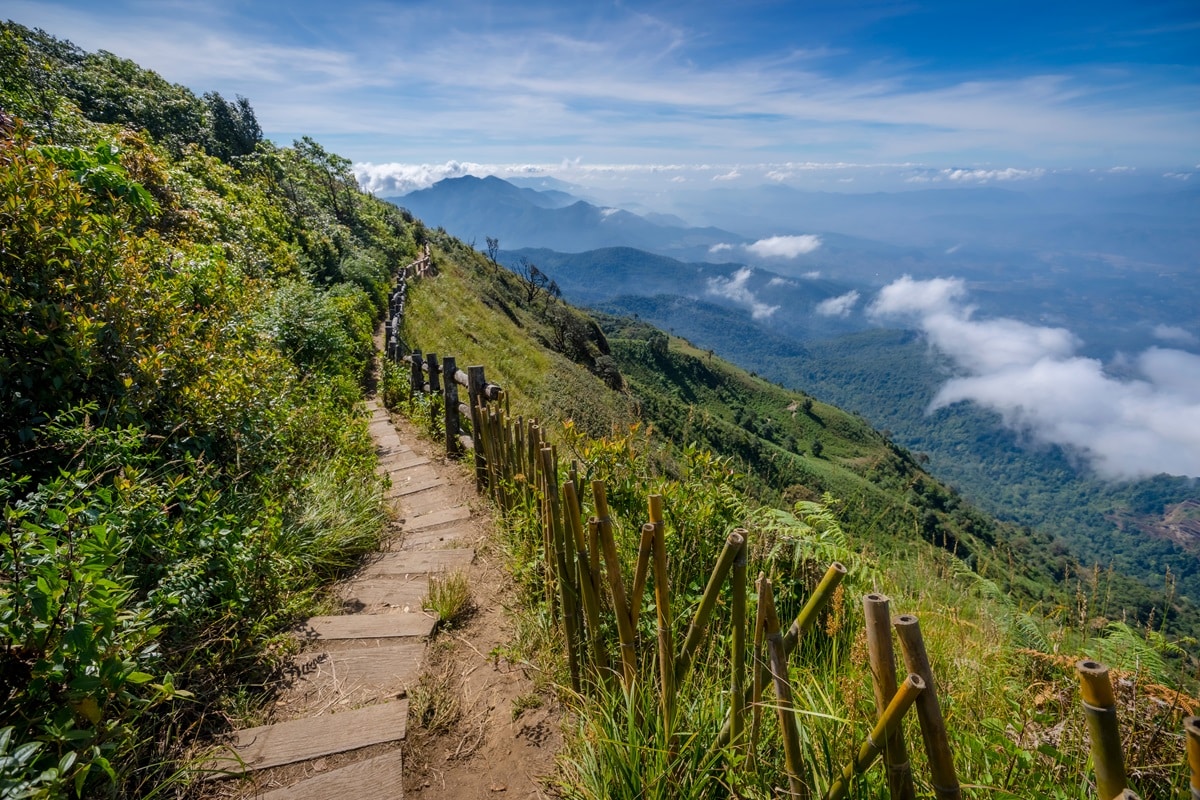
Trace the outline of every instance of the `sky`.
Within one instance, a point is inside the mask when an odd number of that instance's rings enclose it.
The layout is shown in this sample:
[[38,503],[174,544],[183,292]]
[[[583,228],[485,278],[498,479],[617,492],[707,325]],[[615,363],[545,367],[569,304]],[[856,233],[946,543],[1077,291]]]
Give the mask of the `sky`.
[[284,144],[305,133],[352,160],[367,187],[391,195],[459,174],[549,174],[576,180],[766,181],[819,176],[833,182],[845,170],[918,168],[1000,181],[1037,178],[1045,169],[1130,167],[1163,171],[1200,169],[1200,6],[1195,1],[1083,2],[848,0],[713,2],[487,2],[483,0],[233,2],[229,0],[111,0],[106,2],[5,0],[0,15],[93,49],[109,49],[194,90],[248,96],[268,137]]

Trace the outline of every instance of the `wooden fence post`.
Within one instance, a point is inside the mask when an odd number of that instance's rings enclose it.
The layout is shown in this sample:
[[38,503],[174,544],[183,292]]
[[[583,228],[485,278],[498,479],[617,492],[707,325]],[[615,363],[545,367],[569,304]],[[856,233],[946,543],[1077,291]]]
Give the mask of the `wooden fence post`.
[[455,357],[444,357],[442,361],[442,370],[445,377],[443,395],[445,436],[446,453],[449,458],[458,454],[458,436],[460,427],[459,412],[458,385],[454,377],[457,370]]
[[431,397],[430,409],[431,421],[431,425],[435,426],[439,415],[434,399],[441,393],[441,388],[438,376],[438,363],[436,354],[432,353],[427,353],[425,357],[425,363],[428,374],[428,384]]
[[[881,718],[897,692],[896,670],[888,598],[880,593],[870,593],[863,598],[867,643],[877,709],[877,717]],[[883,744],[890,798],[894,800],[915,800],[915,791],[904,741],[901,730],[897,729]]]
[[1091,751],[1098,792],[1101,798],[1115,798],[1127,789],[1119,730],[1115,697],[1107,667],[1094,661],[1086,660],[1077,663],[1076,668],[1081,684],[1081,696],[1085,718],[1091,741]]
[[483,450],[482,413],[481,409],[486,400],[485,390],[486,382],[483,366],[469,366],[468,371],[468,401],[471,413],[474,460],[476,476],[477,490],[482,492],[487,482],[487,467]]
[[422,371],[422,357],[420,351],[414,350],[410,356],[410,399],[414,399],[423,392],[424,383]]
[[960,800],[961,794],[934,679],[916,615],[899,615],[892,621],[899,640],[904,661],[908,672],[920,676],[927,687],[916,700],[916,709],[929,763],[932,788],[938,800]]

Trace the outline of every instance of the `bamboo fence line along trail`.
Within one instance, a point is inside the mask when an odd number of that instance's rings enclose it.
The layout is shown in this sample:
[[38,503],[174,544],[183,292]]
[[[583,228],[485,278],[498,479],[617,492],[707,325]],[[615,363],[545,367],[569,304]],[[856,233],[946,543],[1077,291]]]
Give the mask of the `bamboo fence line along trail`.
[[[679,646],[673,640],[668,555],[662,496],[650,494],[628,586],[603,480],[582,487],[575,466],[564,468],[540,421],[511,415],[503,388],[487,381],[482,365],[459,369],[454,358],[405,351],[399,335],[406,293],[403,279],[392,296],[388,325],[388,357],[410,369],[410,396],[429,395],[431,412],[443,426],[447,456],[472,455],[478,488],[507,519],[533,518],[542,562],[540,575],[546,604],[565,641],[571,688],[581,694],[616,683],[627,694],[639,683],[654,683],[669,744],[674,753],[677,692],[688,676],[710,631],[719,596],[727,585],[731,593],[729,629],[731,660],[729,715],[709,746],[709,755],[739,751],[752,760],[761,735],[763,710],[775,708],[784,753],[789,797],[811,798],[815,787],[802,755],[803,722],[794,703],[789,663],[848,573],[843,565],[833,562],[785,632],[777,615],[770,578],[759,575],[754,627],[747,620],[748,531],[729,531]],[[914,800],[916,792],[901,720],[915,706],[931,789],[938,800],[958,800],[962,797],[941,705],[917,617],[906,613],[890,619],[888,598],[875,592],[863,598],[867,643],[877,714],[863,743],[841,770],[827,777],[824,800],[845,798],[854,780],[882,759],[892,800]],[[1080,662],[1078,669],[1100,800],[1136,796],[1126,785],[1115,706],[1105,667],[1094,662]],[[1200,800],[1200,718],[1188,717],[1185,730],[1193,800]],[[640,612],[651,577],[656,618],[653,649],[640,637]],[[427,252],[421,268],[406,269],[405,280],[434,273]],[[905,670],[898,681],[893,636],[900,646]],[[769,686],[776,694],[773,703],[763,700]],[[654,674],[641,671],[653,661]],[[591,516],[584,509],[590,494]]]

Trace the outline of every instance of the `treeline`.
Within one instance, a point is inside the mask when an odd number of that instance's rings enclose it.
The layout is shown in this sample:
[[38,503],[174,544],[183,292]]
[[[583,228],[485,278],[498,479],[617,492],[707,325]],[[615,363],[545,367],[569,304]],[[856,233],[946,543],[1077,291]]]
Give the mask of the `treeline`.
[[414,256],[427,232],[398,209],[360,193],[346,161],[307,138],[286,149],[265,141],[248,100],[195,94],[108,52],[92,53],[10,22],[0,29],[0,601],[0,796],[142,796],[184,778],[172,766],[194,735],[223,723],[227,688],[271,668],[270,643],[309,604],[320,584],[374,544],[382,527],[377,476],[365,421],[354,410],[370,371],[373,333],[394,268]]

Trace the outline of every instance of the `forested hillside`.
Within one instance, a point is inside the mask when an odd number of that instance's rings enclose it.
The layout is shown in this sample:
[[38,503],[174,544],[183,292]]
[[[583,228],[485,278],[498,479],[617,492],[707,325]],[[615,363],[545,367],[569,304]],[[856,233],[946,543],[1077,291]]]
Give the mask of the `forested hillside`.
[[379,486],[365,420],[355,413],[372,355],[371,334],[392,272],[416,251],[423,229],[391,206],[359,193],[346,161],[306,138],[285,149],[264,141],[249,101],[195,94],[110,53],[92,53],[8,22],[0,30],[0,496],[4,529],[0,549],[0,796],[148,796],[167,793],[184,747],[203,729],[220,729],[245,699],[234,687],[255,682],[272,666],[272,638],[310,605],[316,589],[373,545],[380,531]]
[[[465,244],[358,190],[347,162],[307,137],[286,148],[264,141],[249,101],[191,92],[110,53],[93,53],[9,22],[0,29],[0,446],[0,794],[21,797],[152,797],[186,793],[188,744],[254,715],[256,689],[286,651],[281,634],[319,601],[321,588],[376,544],[381,529],[380,486],[364,417],[354,409],[371,381],[372,334],[396,268],[430,244],[434,273],[411,288],[403,329],[406,348],[456,355],[460,364],[485,364],[515,413],[537,416],[566,457],[614,484],[613,503],[622,531],[637,530],[633,499],[652,486],[671,500],[672,547],[698,554],[731,527],[745,525],[778,547],[757,554],[786,589],[782,609],[791,614],[825,559],[842,558],[851,566],[850,591],[887,590],[907,610],[928,614],[931,654],[953,708],[954,738],[965,781],[1023,796],[1078,796],[1089,785],[1071,675],[1058,667],[1085,652],[1127,671],[1122,711],[1148,723],[1135,728],[1130,766],[1162,796],[1180,783],[1174,755],[1181,704],[1162,683],[1177,683],[1189,654],[1158,627],[1126,625],[1109,599],[1110,578],[1080,579],[1064,552],[1045,558],[1046,541],[990,519],[926,473],[917,459],[850,413],[769,383],[635,320],[591,316],[563,302],[553,281],[540,270],[509,271]],[[688,785],[694,796],[725,796],[728,788],[673,758],[675,743],[619,740],[640,733],[620,708],[641,701],[613,692],[599,705],[562,693],[581,712],[559,785],[568,796],[605,796],[616,770],[635,788],[652,756],[659,794]],[[826,724],[807,743],[811,757],[833,763],[873,715],[854,599],[843,598],[822,625],[826,639],[802,643],[812,717]],[[539,643],[548,684],[562,673],[562,650],[533,591],[536,563],[512,560],[523,593],[519,628]],[[686,720],[720,723],[724,682],[702,687]],[[702,586],[704,562],[683,557],[679,620]],[[769,793],[782,753],[765,745],[748,787]],[[383,373],[383,394],[399,402],[402,378],[394,364]],[[874,778],[855,787],[860,798],[885,791]],[[727,656],[715,646],[701,658],[718,662]]]
[[[539,269],[509,270],[440,231],[431,236],[440,259],[438,274],[410,283],[402,328],[403,350],[455,356],[459,363],[484,364],[489,379],[503,386],[510,417],[535,418],[580,482],[605,481],[620,553],[632,564],[649,494],[661,495],[667,523],[673,636],[682,638],[722,533],[737,525],[748,531],[753,569],[763,569],[778,588],[785,614],[794,614],[831,558],[850,565],[845,601],[822,633],[814,633],[794,670],[805,717],[805,757],[816,770],[829,770],[871,713],[861,702],[870,692],[855,592],[886,591],[897,608],[928,617],[938,674],[953,702],[953,744],[964,780],[984,790],[1063,799],[1088,791],[1080,753],[1082,727],[1071,706],[1072,660],[1084,652],[1138,674],[1144,702],[1122,710],[1141,732],[1165,725],[1177,696],[1159,682],[1179,685],[1178,670],[1191,662],[1179,640],[1120,618],[1114,576],[1083,571],[1047,539],[989,518],[925,472],[918,460],[856,417],[801,393],[786,390],[633,318],[584,315],[558,298],[553,281]],[[655,698],[650,646],[642,651],[648,691],[627,696],[609,683],[579,697],[571,687],[542,551],[543,527],[519,508],[506,516],[501,545],[522,592],[513,652],[564,693],[580,716],[568,736],[558,789],[569,797],[726,797],[731,789],[711,776],[714,737],[726,708],[728,640],[718,635],[695,656],[704,665],[681,692],[678,729],[688,731],[677,754],[668,746]],[[1169,796],[1180,755],[1178,741],[1137,739],[1139,785],[1152,796]],[[744,797],[767,793],[784,770],[778,746],[760,744],[755,761],[735,779]],[[407,368],[391,367],[385,384],[389,401],[404,406]],[[884,797],[883,779],[876,775],[856,787],[856,797]],[[650,603],[643,599],[641,642],[655,638]],[[714,626],[728,626],[729,599],[722,593]],[[519,474],[505,491],[520,495],[531,477]],[[412,405],[414,420],[429,420],[428,400]],[[611,632],[613,610],[605,607],[598,629]]]

